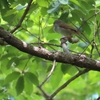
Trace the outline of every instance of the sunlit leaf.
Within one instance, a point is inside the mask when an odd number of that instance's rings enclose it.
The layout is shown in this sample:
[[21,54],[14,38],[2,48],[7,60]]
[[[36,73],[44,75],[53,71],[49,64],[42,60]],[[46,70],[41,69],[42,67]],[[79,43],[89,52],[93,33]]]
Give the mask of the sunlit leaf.
[[44,17],[47,13],[47,8],[43,7],[41,9],[41,13]]
[[48,42],[54,44],[55,44],[59,43],[59,41],[54,39],[53,39]]
[[68,0],[60,0],[58,1],[62,4],[68,4]]
[[33,26],[34,23],[33,20],[28,20],[27,23],[28,28],[29,27]]
[[13,14],[17,13],[17,10],[13,9],[13,10],[6,11],[8,12],[5,14],[5,18],[6,17]]
[[44,98],[36,94],[32,94],[32,97],[33,95],[34,99],[31,100],[43,100]]
[[39,6],[44,7],[48,7],[48,2],[45,0],[36,0]]

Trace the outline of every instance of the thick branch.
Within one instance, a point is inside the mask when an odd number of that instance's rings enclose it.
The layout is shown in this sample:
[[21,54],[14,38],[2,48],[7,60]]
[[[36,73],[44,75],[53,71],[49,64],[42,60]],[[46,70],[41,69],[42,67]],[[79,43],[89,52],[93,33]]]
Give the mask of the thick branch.
[[80,54],[78,54],[72,55],[72,58],[68,57],[67,54],[66,54],[63,52],[52,52],[48,50],[45,49],[45,48],[33,46],[29,44],[28,44],[25,42],[17,38],[10,33],[0,28],[0,37],[4,39],[4,41],[5,41],[9,44],[13,46],[21,51],[22,51],[29,54],[39,57],[44,58],[44,59],[53,61],[56,60],[58,62],[71,64],[82,68],[88,68],[88,69],[100,71],[100,61],[97,61],[89,58],[84,55]]

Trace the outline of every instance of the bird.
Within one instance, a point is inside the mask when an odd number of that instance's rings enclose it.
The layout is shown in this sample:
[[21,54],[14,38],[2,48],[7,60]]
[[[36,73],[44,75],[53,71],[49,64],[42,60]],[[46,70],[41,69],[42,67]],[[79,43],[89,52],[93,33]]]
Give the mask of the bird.
[[[81,37],[81,35],[77,29],[74,28],[68,24],[59,19],[58,19],[54,21],[53,26],[54,27],[54,31],[61,34],[68,39],[69,42],[71,42],[71,43],[77,43]],[[78,38],[72,38],[73,36],[77,36]],[[83,39],[80,40],[85,41]],[[79,38],[79,39],[78,38]]]
[[59,33],[64,35],[65,36],[69,36],[69,37],[75,34],[78,34],[78,31],[74,28],[71,26],[60,20],[55,20],[54,23],[54,30]]

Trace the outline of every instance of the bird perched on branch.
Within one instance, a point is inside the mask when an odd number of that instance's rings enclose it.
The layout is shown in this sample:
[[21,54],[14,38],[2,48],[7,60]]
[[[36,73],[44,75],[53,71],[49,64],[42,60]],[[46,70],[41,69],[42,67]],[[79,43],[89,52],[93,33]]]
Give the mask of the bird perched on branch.
[[[54,21],[54,30],[55,30],[55,32],[62,34],[66,38],[66,40],[68,40],[70,43],[77,43],[81,37],[81,35],[77,29],[73,28],[73,27],[60,20],[56,20]],[[78,38],[72,38],[73,36],[77,36]],[[78,38],[79,38],[79,39]],[[82,39],[83,40],[83,39]]]

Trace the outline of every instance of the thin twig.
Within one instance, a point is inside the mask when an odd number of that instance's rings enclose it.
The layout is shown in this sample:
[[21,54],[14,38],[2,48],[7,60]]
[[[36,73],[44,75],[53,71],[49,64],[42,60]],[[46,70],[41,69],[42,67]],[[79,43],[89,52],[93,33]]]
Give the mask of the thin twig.
[[94,41],[93,44],[91,46],[90,54],[90,58],[92,58],[93,54],[92,56],[94,48]]
[[38,44],[45,45],[49,45],[58,47],[62,47],[59,45],[50,43],[44,42],[35,42],[30,44]]
[[33,0],[30,0],[27,6],[27,8],[26,8],[24,13],[19,22],[19,23],[9,32],[13,34],[21,25],[27,14],[30,8],[31,4]]
[[21,26],[21,28],[29,33],[29,34],[38,39],[38,36],[35,35],[35,33],[31,33],[30,31],[25,28]]
[[96,44],[96,42],[94,42],[94,44],[99,56],[100,56],[99,50]]
[[100,13],[100,11],[97,12],[84,21],[79,28],[80,31],[80,29],[83,25],[83,24],[89,20],[96,15]]
[[[95,47],[97,51],[99,56],[100,56],[100,54],[98,48],[96,44],[96,27],[97,24],[96,21],[97,23],[96,18],[96,14],[95,14],[94,23],[95,24],[96,24],[95,26],[94,24],[94,41]],[[96,13],[96,6],[95,8],[95,13]],[[98,30],[98,26],[97,26],[97,30]]]
[[[52,74],[55,68],[55,66],[56,60],[54,60],[52,68],[49,74],[48,75],[45,79],[38,87],[41,91],[46,99],[48,100],[48,99],[50,96],[42,89],[42,85],[47,81]],[[52,98],[51,100],[53,100]]]
[[50,72],[43,82],[40,84],[40,87],[47,81],[54,71],[56,62],[56,60],[54,60],[52,68]]
[[51,95],[49,98],[51,99],[58,93],[63,89],[69,84],[81,75],[84,74],[90,70],[88,69],[86,69],[82,71],[79,71],[76,75],[72,77],[66,82],[61,86],[52,94]]
[[38,87],[41,91],[43,94],[45,98],[49,98],[49,95],[41,88],[43,87],[38,86]]
[[[84,24],[85,23],[93,17],[100,13],[100,11],[97,12],[84,21],[78,29],[80,31],[81,28]],[[86,41],[90,43],[91,45],[91,43],[82,32],[81,33],[84,38],[85,40],[86,38]]]
[[87,38],[81,30],[80,32],[80,28],[77,28],[72,21],[70,21],[76,28],[78,30],[79,34],[77,34],[77,37],[84,42],[86,42],[90,43],[90,42]]

